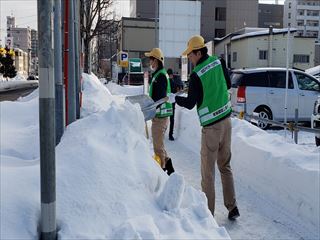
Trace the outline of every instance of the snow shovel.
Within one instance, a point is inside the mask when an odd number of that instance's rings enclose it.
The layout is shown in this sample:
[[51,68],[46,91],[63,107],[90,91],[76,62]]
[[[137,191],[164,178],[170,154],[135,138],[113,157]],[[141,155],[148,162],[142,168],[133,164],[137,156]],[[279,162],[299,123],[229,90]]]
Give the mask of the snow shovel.
[[[168,101],[170,99],[167,97],[165,97],[155,102],[152,99],[152,98],[147,95],[137,95],[135,96],[129,96],[124,100],[127,100],[134,104],[137,103],[139,104],[143,113],[145,120],[146,121],[150,120],[154,118],[156,114],[156,107],[159,105],[163,104],[163,103]],[[176,96],[185,93],[186,89],[175,94]]]

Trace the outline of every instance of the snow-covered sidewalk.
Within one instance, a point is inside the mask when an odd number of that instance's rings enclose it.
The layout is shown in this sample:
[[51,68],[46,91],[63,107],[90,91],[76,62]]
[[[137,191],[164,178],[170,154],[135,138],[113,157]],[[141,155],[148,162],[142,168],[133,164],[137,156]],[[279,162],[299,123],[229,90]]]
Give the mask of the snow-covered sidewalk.
[[[295,239],[299,238],[306,239],[319,239],[320,235],[319,228],[319,178],[320,148],[308,145],[297,145],[288,142],[281,136],[263,131],[245,121],[233,119],[232,152],[232,164],[234,171],[238,201],[241,216],[236,223],[230,223],[226,218],[227,212],[223,204],[221,185],[219,174],[216,179],[217,211],[215,218],[220,226],[225,226],[232,239]],[[185,176],[187,182],[200,190],[200,131],[196,111],[190,111],[177,107],[176,118],[176,141],[172,142],[167,140],[166,144],[176,167],[177,171]]]

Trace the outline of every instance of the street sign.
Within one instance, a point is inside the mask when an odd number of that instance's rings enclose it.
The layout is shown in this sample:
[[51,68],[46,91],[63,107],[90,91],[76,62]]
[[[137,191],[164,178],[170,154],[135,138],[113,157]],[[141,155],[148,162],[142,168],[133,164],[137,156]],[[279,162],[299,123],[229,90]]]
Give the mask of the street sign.
[[118,65],[121,67],[128,68],[128,53],[126,52],[122,52],[122,51],[118,53]]

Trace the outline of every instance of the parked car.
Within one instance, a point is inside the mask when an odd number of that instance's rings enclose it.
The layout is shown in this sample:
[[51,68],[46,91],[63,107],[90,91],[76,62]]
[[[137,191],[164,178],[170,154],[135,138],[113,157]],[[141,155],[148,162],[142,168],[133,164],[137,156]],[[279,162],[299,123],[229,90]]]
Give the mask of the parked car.
[[[257,112],[261,118],[269,119],[279,121],[284,121],[286,82],[286,68],[255,68],[253,69],[244,69],[234,70],[231,77],[232,86],[231,89],[231,100],[233,108],[238,111],[244,111],[249,114],[253,114],[253,112]],[[287,97],[287,120],[292,122],[295,118],[295,109],[297,108],[299,112],[298,121],[310,121],[310,117],[313,111],[314,102],[320,94],[320,82],[312,76],[304,72],[294,69],[289,69]],[[269,125],[260,121],[259,120],[258,125],[261,129],[266,129]]]
[[310,68],[306,70],[305,71],[305,72],[313,76],[319,80],[320,80],[320,65],[316,66],[312,68]]
[[[320,97],[318,97],[314,104],[314,108],[313,113],[311,117],[311,127],[315,129],[320,129]],[[320,134],[316,134],[315,136],[315,140],[316,146],[320,146]]]

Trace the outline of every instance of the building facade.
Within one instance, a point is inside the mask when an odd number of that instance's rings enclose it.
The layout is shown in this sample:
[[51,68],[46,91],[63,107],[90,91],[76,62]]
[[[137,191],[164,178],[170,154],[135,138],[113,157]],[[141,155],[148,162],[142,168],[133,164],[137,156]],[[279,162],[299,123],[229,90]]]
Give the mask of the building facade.
[[7,36],[9,37],[13,37],[13,47],[16,48],[22,49],[23,51],[27,52],[31,51],[31,30],[28,26],[28,28],[11,28],[7,30]]
[[268,28],[272,26],[275,28],[283,28],[283,19],[284,5],[274,4],[259,4],[258,17],[258,27],[261,28]]
[[[201,34],[205,39],[206,41],[210,41],[217,37],[222,37],[229,33],[243,28],[244,27],[258,27],[258,0],[193,0],[201,2]],[[156,6],[156,1],[150,0],[130,0],[130,16],[140,18],[150,18],[154,19],[156,17],[159,7]]]
[[36,30],[32,29],[31,32],[31,58],[39,57],[38,56],[38,34]]
[[317,38],[319,43],[320,39],[320,0],[286,0],[284,6],[284,27],[289,26],[297,29],[297,36],[313,37]]
[[[269,29],[265,30],[264,30],[237,35],[232,37],[228,47],[231,55],[229,66],[233,69],[259,67],[286,67],[287,35],[287,29]],[[297,68],[305,70],[314,66],[315,62],[315,43],[314,45],[315,38],[296,36],[292,37],[296,30],[291,30],[289,65],[290,68]],[[227,39],[225,39],[215,44],[215,53],[218,55],[222,55],[225,51],[224,47]]]

